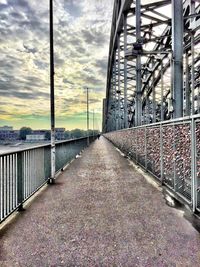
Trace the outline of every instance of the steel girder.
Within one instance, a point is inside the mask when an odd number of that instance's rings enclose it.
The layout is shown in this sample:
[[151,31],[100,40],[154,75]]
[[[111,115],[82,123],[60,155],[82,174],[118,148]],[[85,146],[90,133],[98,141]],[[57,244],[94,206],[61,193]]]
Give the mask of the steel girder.
[[112,131],[148,123],[170,119],[200,113],[200,5],[197,1],[191,0],[165,0],[161,1],[143,0],[115,0],[114,5],[111,32],[107,79],[106,106],[105,119],[105,131]]

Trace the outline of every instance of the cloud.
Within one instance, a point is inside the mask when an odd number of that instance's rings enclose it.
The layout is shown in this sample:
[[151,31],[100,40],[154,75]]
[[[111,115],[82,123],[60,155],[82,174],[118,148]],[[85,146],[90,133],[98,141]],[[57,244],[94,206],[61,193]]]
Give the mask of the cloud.
[[[1,99],[0,106],[0,117],[2,121],[9,120],[18,127],[20,122],[24,125],[30,125],[29,121],[36,127],[39,115],[42,118],[44,125],[49,123],[49,93],[50,89],[49,64],[49,9],[47,0],[34,0],[30,1],[22,0],[0,0],[0,49],[1,57],[0,62],[1,66],[0,75],[0,95]],[[54,0],[54,40],[55,62],[55,85],[57,121],[63,122],[62,117],[67,116],[76,120],[77,114],[85,114],[85,92],[84,87],[89,85],[90,91],[90,108],[99,112],[101,108],[101,100],[105,95],[106,73],[110,28],[112,16],[112,12],[113,0]],[[83,126],[82,121],[80,125]]]
[[26,52],[29,53],[33,53],[34,55],[37,51],[37,49],[33,47],[32,48],[27,46],[24,44],[23,45],[24,47]]
[[63,83],[74,85],[74,83],[70,81],[68,81],[65,77],[63,80]]

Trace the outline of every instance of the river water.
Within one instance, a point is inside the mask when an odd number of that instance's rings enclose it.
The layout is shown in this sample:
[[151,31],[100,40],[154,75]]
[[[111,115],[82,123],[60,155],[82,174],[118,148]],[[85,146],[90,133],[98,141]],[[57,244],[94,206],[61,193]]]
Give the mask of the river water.
[[41,145],[41,146],[49,143],[45,142],[47,143],[43,143],[39,142],[41,143],[25,143],[21,144],[21,143],[13,145],[0,145],[0,155],[5,153],[14,152],[16,151],[25,149],[33,147],[40,145]]

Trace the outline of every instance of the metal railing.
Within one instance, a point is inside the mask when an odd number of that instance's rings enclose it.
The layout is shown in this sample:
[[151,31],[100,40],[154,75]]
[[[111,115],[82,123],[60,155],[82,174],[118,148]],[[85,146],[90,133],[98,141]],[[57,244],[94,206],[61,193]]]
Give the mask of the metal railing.
[[161,183],[171,189],[177,197],[188,204],[193,212],[200,212],[200,119],[198,115],[189,117],[156,123],[107,133],[103,135],[122,151],[147,171],[154,175],[159,181]]
[[[17,209],[21,208],[23,203],[29,198],[45,184],[46,184],[50,177],[51,171],[51,148],[50,144],[47,144],[26,149],[7,153],[0,154],[0,222],[6,219],[11,213]],[[71,160],[87,146],[87,137],[83,138],[65,141],[57,142],[56,145],[56,172],[58,172],[64,168]],[[90,137],[90,143],[97,137]]]

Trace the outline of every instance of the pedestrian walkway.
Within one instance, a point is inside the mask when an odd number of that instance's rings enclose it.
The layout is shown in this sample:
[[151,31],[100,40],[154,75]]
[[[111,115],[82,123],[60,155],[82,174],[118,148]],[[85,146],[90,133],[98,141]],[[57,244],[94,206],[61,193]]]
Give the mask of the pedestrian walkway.
[[81,157],[77,158],[57,180],[55,185],[49,186],[32,202],[30,206],[15,219],[7,228],[0,232],[0,266],[13,267],[18,266],[22,267],[73,266],[93,267],[97,266],[108,267],[112,266],[133,267],[137,266],[148,267],[181,266],[185,267],[189,266],[196,267],[200,266],[200,234],[184,216],[183,211],[172,208],[166,205],[161,191],[149,183],[127,159],[123,157],[109,141],[102,137],[85,150]]

